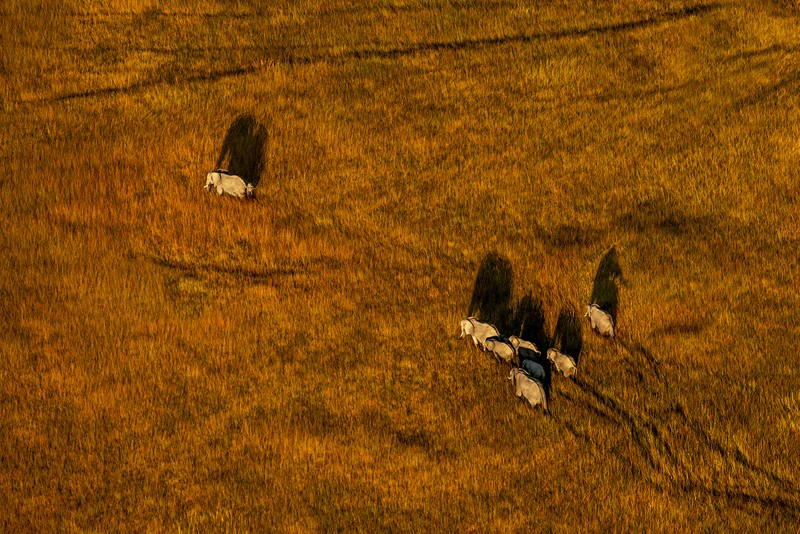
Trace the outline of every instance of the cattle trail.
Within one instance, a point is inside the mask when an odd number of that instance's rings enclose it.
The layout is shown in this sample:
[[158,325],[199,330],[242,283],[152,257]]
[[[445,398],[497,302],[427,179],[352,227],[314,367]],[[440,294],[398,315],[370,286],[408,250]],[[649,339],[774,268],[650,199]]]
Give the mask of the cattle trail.
[[[641,371],[641,382],[654,388],[639,388],[647,395],[641,398],[641,409],[633,411],[627,403],[595,385],[590,376],[574,377],[572,381],[561,381],[565,385],[557,394],[573,405],[557,410],[551,417],[582,443],[610,451],[616,446],[608,443],[593,427],[579,428],[574,417],[564,416],[576,412],[575,408],[584,409],[586,415],[593,414],[610,425],[624,430],[634,448],[639,452],[642,464],[637,467],[653,487],[666,492],[695,492],[726,500],[735,505],[757,507],[752,513],[761,513],[779,508],[800,517],[800,489],[791,481],[749,459],[737,444],[733,449],[719,441],[697,420],[690,417],[684,406],[671,392],[661,371],[659,359],[641,343],[619,342],[628,354],[647,364],[647,368]],[[684,458],[699,455],[710,457],[705,465],[716,466],[710,473],[697,473],[685,463]],[[732,478],[727,487],[711,487],[709,480],[714,480],[721,465],[726,476]],[[655,410],[643,402],[654,395],[661,397],[660,405],[667,407]],[[766,485],[771,496],[759,496],[765,491],[752,489]],[[743,472],[737,476],[732,469],[736,465]],[[723,461],[713,460],[714,455]]]

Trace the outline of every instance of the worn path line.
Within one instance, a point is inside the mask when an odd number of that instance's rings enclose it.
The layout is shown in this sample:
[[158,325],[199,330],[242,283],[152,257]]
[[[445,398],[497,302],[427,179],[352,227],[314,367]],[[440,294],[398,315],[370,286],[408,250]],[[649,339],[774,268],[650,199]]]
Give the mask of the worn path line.
[[[662,24],[707,13],[725,7],[721,2],[696,5],[675,10],[637,20],[605,25],[595,25],[584,28],[575,28],[552,32],[546,32],[414,44],[390,48],[355,49],[336,54],[314,54],[307,56],[283,55],[263,58],[266,63],[273,62],[291,65],[302,65],[320,63],[341,63],[354,60],[377,59],[395,59],[429,52],[471,50],[491,47],[514,43],[528,43],[618,33]],[[211,72],[203,72],[177,78],[172,82],[161,79],[149,79],[133,82],[127,85],[78,91],[20,102],[31,103],[62,102],[79,99],[133,92],[159,85],[212,81],[250,74],[258,71],[260,67],[255,64],[245,66],[233,67]],[[270,48],[263,48],[267,53]]]
[[[628,409],[621,401],[595,387],[590,381],[576,377],[573,382],[577,389],[570,393],[563,391],[559,395],[576,405],[580,405],[591,413],[627,430],[633,443],[650,469],[666,475],[665,468],[681,474],[682,481],[670,476],[664,481],[647,477],[650,483],[662,491],[696,492],[724,499],[733,503],[754,505],[772,509],[781,509],[793,517],[800,516],[800,502],[797,483],[751,461],[740,449],[727,447],[716,439],[695,420],[691,419],[680,404],[676,410],[682,424],[687,426],[707,450],[729,459],[751,473],[763,477],[773,485],[765,494],[759,494],[744,488],[714,488],[699,479],[680,458],[681,444],[672,439],[661,425],[645,414],[638,414]],[[657,371],[660,363],[656,357],[641,344],[634,343],[632,352],[629,346],[624,346],[631,354],[636,353],[651,364],[650,370],[657,378],[659,386],[663,386],[666,379]],[[589,433],[579,430],[568,420],[554,417],[555,421],[564,425],[567,431],[585,443],[601,447],[601,441],[596,439]]]

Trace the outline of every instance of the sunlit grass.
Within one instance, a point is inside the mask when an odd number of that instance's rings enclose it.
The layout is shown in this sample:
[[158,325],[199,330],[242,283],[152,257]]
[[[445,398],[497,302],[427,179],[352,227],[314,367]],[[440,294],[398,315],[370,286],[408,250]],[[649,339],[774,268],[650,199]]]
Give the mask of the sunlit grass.
[[[76,2],[9,2],[2,10],[1,101],[0,248],[0,311],[0,451],[0,518],[8,530],[537,530],[796,529],[798,512],[797,288],[800,44],[793,3],[749,2],[701,7],[670,2],[464,2],[294,3],[291,7],[243,2]],[[540,305],[543,334],[550,338],[564,312],[584,311],[600,264],[613,248],[619,259],[617,341],[602,340],[584,326],[578,379],[553,376],[549,417],[515,399],[504,368],[456,337],[482,265],[491,257],[509,267],[512,311],[527,299]],[[243,202],[203,192],[204,175],[215,166],[228,128],[244,116],[265,127],[264,166],[255,201]]]

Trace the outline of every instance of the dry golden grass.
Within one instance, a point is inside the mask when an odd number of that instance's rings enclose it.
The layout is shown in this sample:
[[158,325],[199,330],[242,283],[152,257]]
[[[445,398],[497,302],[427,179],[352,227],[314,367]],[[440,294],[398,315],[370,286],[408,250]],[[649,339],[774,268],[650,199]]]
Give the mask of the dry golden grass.
[[[649,0],[630,2],[475,1],[295,2],[288,6],[253,1],[7,1],[1,6],[0,174],[0,296],[0,523],[5,531],[203,531],[452,530],[497,531],[797,529],[800,522],[800,384],[798,380],[800,197],[800,39],[797,2],[773,0],[699,4]],[[566,310],[583,311],[601,261],[613,245],[620,265],[617,341],[599,339],[584,321],[578,379],[553,376],[549,417],[515,399],[504,368],[456,337],[481,266],[496,260],[508,268],[509,303],[541,303],[542,332],[550,337]],[[204,175],[215,166],[229,126],[243,117],[265,127],[264,171],[253,203],[204,193]]]

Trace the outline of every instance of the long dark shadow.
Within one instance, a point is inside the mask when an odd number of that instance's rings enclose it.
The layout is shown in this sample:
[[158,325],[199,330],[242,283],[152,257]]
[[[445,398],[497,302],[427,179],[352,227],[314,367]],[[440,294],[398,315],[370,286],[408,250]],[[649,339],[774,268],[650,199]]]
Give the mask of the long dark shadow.
[[622,270],[619,263],[617,250],[613,245],[606,253],[601,260],[595,276],[592,292],[590,299],[590,304],[596,304],[602,309],[610,314],[616,326],[619,307],[618,282],[622,277]]
[[509,335],[516,335],[535,344],[539,350],[545,353],[547,349],[551,347],[551,340],[548,334],[547,323],[544,313],[542,300],[535,296],[530,292],[519,300],[513,311],[513,315],[509,325]]
[[513,289],[513,272],[510,261],[504,256],[494,251],[485,256],[476,275],[472,297],[469,306],[467,315],[477,317],[482,321],[495,324],[503,334],[507,335],[511,306],[511,301]]
[[578,313],[570,304],[560,310],[554,331],[552,343],[561,352],[571,356],[578,365],[581,354],[583,341],[581,323]]
[[[618,33],[662,24],[707,13],[724,7],[723,3],[710,3],[686,7],[647,17],[638,20],[602,25],[594,25],[583,28],[573,28],[552,32],[542,32],[469,39],[412,44],[407,46],[350,50],[338,54],[324,53],[311,54],[307,56],[297,56],[285,54],[262,58],[266,63],[273,62],[294,65],[328,62],[332,63],[368,59],[394,59],[400,57],[440,51],[453,51],[477,49],[515,43],[525,43]],[[156,78],[138,81],[128,85],[78,91],[40,99],[33,102],[58,102],[82,98],[115,94],[139,90],[162,84],[169,84],[210,81],[253,73],[258,69],[255,65],[245,66],[195,74],[171,80]],[[264,47],[263,51],[267,53],[276,51],[276,47]]]
[[235,119],[228,129],[222,144],[221,150],[216,163],[216,168],[225,169],[231,173],[240,176],[246,183],[250,183],[254,186],[258,186],[264,167],[264,150],[267,139],[267,132],[265,127],[257,122],[253,115],[242,115]]

